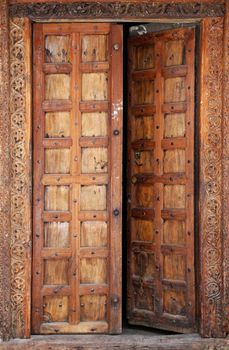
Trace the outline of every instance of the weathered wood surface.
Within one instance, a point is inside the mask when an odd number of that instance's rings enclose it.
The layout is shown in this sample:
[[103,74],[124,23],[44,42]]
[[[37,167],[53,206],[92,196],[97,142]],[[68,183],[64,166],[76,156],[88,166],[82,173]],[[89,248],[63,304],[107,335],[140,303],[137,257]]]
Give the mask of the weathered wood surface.
[[11,168],[10,145],[10,121],[9,108],[10,104],[9,95],[9,67],[9,34],[8,11],[8,5],[6,0],[2,0],[0,3],[0,127],[0,195],[1,199],[0,206],[0,285],[0,338],[7,339],[11,337],[11,292],[11,278],[10,239],[10,209],[11,205],[10,200]]
[[[195,313],[196,303],[195,299],[194,236],[194,116],[194,75],[195,33],[193,29],[175,29],[164,33],[143,35],[139,37],[132,37],[129,42],[129,87],[128,162],[129,166],[128,183],[128,319],[131,324],[138,324],[181,332],[193,331],[195,327]],[[184,106],[178,113],[173,111],[176,104]],[[155,110],[155,113],[148,113],[144,110]],[[166,211],[167,218],[164,217]]]
[[222,93],[223,75],[223,18],[215,18],[213,19],[204,19],[201,32],[202,43],[200,69],[200,107],[199,130],[200,134],[199,145],[199,162],[200,166],[199,185],[199,251],[198,256],[200,256],[199,265],[200,280],[201,286],[200,291],[200,314],[201,320],[200,327],[202,335],[207,337],[219,337],[224,335],[223,322],[223,297],[224,293],[223,286],[223,245],[222,222],[222,134],[223,119],[222,117],[223,97]]
[[0,344],[0,349],[3,350],[79,350],[118,350],[116,349],[125,350],[182,350],[186,349],[191,350],[227,350],[229,347],[229,339],[224,340],[204,339],[197,335],[155,335],[150,336],[148,331],[146,335],[128,335],[128,334],[112,336],[100,335],[93,335],[75,336],[71,335],[63,336],[58,335],[52,336],[32,336],[29,340],[16,339],[6,343]]
[[[34,333],[120,333],[121,329],[121,171],[122,105],[122,30],[120,26],[107,24],[70,24],[48,25],[36,24],[35,28],[34,43],[34,185],[33,286],[32,327]],[[106,108],[99,109],[105,102]],[[86,114],[82,108],[86,104]],[[112,45],[118,45],[117,51]]]
[[[219,322],[220,324],[224,322],[223,317],[223,315],[220,309],[220,308],[215,307],[215,304],[214,304],[216,300],[222,300],[222,295],[223,291],[222,290],[221,285],[217,280],[213,282],[211,277],[208,284],[209,288],[212,287],[208,295],[207,292],[204,298],[204,305],[207,307],[208,311],[205,316],[206,317],[202,317],[201,322],[202,326],[204,326],[205,322],[208,322],[209,317],[207,316],[212,314],[220,316],[221,318]],[[217,59],[215,59],[215,53],[219,53],[220,56],[220,49],[219,51],[221,41],[218,41],[216,38],[217,45],[213,44],[214,48],[214,49],[210,50],[208,54],[211,58],[213,63],[212,62],[212,67],[214,67],[214,62],[217,62]],[[209,332],[209,329],[212,329],[214,332],[215,326],[214,322],[209,322],[206,332],[201,333],[206,336],[210,334],[215,336],[221,334],[221,329],[223,328],[219,328],[219,333],[213,332]],[[217,274],[215,274],[215,277],[219,276],[220,279],[222,269],[221,262],[218,261],[220,260],[214,260],[212,264],[214,266],[216,266]],[[3,292],[1,294],[1,305],[3,305],[3,302],[4,298],[8,300],[9,296],[9,288],[3,288]],[[1,266],[4,267],[4,273],[7,274],[6,269],[7,265],[9,268],[9,263],[10,259],[5,253],[5,251],[3,251],[4,257],[4,261],[7,263],[1,264]],[[228,290],[227,286],[228,286],[227,268],[226,268],[224,278],[225,276],[224,284],[226,288],[225,289],[226,294]],[[226,89],[224,89],[225,93],[225,100],[224,105],[225,111],[228,111],[227,100],[227,98],[228,94]],[[207,222],[205,227],[213,228],[215,227],[214,220],[212,222],[211,220]],[[203,164],[203,169],[207,169],[211,164],[208,158],[207,158],[205,162]],[[4,11],[0,11],[0,17],[2,16],[3,20],[2,24],[3,23],[7,23],[5,22],[6,14],[5,9]],[[4,136],[2,140],[1,141],[1,148],[3,148],[4,150],[6,139],[6,135],[4,131]],[[5,328],[5,333],[8,337],[11,333],[11,328],[7,326]],[[205,216],[209,208],[207,206],[203,206],[201,211]],[[219,232],[218,229],[215,235],[215,242],[218,242],[220,240],[219,236]],[[8,284],[9,282],[8,277],[3,275],[1,275],[1,279],[3,282],[3,278]],[[9,96],[9,92],[8,91],[4,97],[4,104],[7,103],[7,96]],[[4,79],[0,79],[5,84],[7,85],[7,82],[5,72],[4,75]],[[211,32],[211,37],[216,35],[215,30],[213,25],[213,28]],[[225,44],[225,58],[228,57],[227,50],[227,44]],[[17,130],[19,134],[20,132],[21,134],[21,124],[18,124]],[[22,302],[25,305],[27,302],[27,298],[24,293],[24,298]],[[225,204],[225,214],[226,212],[225,218],[229,217],[228,216],[227,213],[227,204]],[[1,28],[1,35],[5,33],[5,26]],[[15,297],[15,309],[18,308],[17,300]],[[1,2],[1,6],[5,7],[5,1],[3,0]],[[6,54],[5,56],[5,50],[3,55],[4,63],[7,56]],[[213,289],[215,289],[216,293],[211,297]],[[91,15],[90,15],[92,19],[94,18],[93,11],[91,11]],[[26,276],[27,283],[29,282],[30,276]],[[215,146],[214,142],[211,147],[212,150],[214,150]],[[8,313],[8,308],[11,302],[7,302],[7,311]],[[216,96],[217,96],[219,90],[217,89],[216,93],[212,93]],[[203,244],[203,248],[206,242],[204,238],[202,242]],[[8,45],[7,40],[6,38],[4,44],[4,45]],[[220,182],[220,177],[218,180],[217,176],[214,177],[216,178],[218,183]],[[217,128],[217,138],[218,140],[219,131]],[[200,280],[200,289],[203,284],[202,280],[201,282]],[[115,13],[114,9],[111,10],[114,16],[116,12]],[[206,291],[206,283],[204,288],[201,289]],[[200,251],[200,259],[202,256],[202,251]],[[226,195],[225,197],[225,201],[226,201],[228,197]],[[18,272],[20,275],[21,271],[19,268]],[[29,290],[29,285],[27,284],[27,290]],[[3,325],[7,323],[1,323],[1,326],[5,326]],[[17,177],[17,180],[20,181],[20,177]],[[214,3],[218,3],[214,1],[210,3],[216,4]],[[215,82],[215,77],[211,80]],[[228,246],[227,241],[225,241],[226,246]],[[8,224],[3,227],[9,227]],[[4,194],[5,196],[5,191],[6,189],[4,188]],[[217,254],[213,254],[213,256],[217,256]],[[8,168],[4,167],[5,171]],[[28,182],[26,185],[29,188]],[[19,305],[20,305],[21,300],[20,298]],[[209,42],[212,40],[210,37]],[[4,111],[6,111],[5,107],[4,106]],[[217,207],[214,208],[218,211]],[[225,264],[225,268],[228,265],[226,264]],[[205,115],[205,112],[203,112],[203,115]],[[4,122],[6,122],[6,119],[4,119]],[[7,317],[3,319],[7,320]],[[218,213],[216,215],[218,218]],[[1,236],[1,240],[2,238],[4,236]],[[227,300],[227,295],[225,300]],[[177,1],[176,1],[177,4],[179,2]],[[29,298],[31,297],[28,294]],[[206,301],[209,300],[209,303]],[[171,2],[175,3],[175,1]],[[225,178],[227,178],[226,174]],[[211,214],[211,210],[209,213]],[[5,234],[6,230],[4,230]],[[213,299],[213,303],[212,305],[212,301]],[[214,166],[213,169],[215,169]],[[227,186],[227,184],[224,185]],[[4,198],[3,195],[2,198]],[[4,208],[6,208],[5,205]],[[20,279],[17,280],[20,281]],[[29,1],[30,2],[33,0]],[[217,72],[217,67],[216,70]],[[6,72],[7,74],[7,69]],[[207,138],[206,141],[207,143]],[[207,279],[209,278],[208,276]],[[213,318],[215,317],[214,315]],[[226,173],[227,174],[227,170]]]
[[226,9],[226,14],[224,24],[224,68],[223,75],[224,79],[223,84],[223,125],[222,129],[223,135],[223,157],[222,161],[223,173],[223,235],[224,244],[223,246],[224,256],[224,270],[223,274],[224,292],[224,328],[227,333],[229,333],[229,267],[229,217],[229,176],[228,178],[229,170],[229,2],[227,2]]
[[31,53],[32,49],[31,42],[31,25],[29,19],[17,18],[10,20],[10,89],[11,93],[10,98],[11,138],[12,171],[11,186],[11,283],[12,287],[11,291],[12,309],[12,331],[13,337],[27,337],[30,335],[31,299],[31,248],[32,244],[31,223],[31,189],[32,185],[31,170],[31,151],[32,147],[31,136],[31,126],[32,122],[31,115]]
[[[54,0],[38,0],[40,1],[34,0],[10,0],[9,3],[11,4],[20,3],[18,4],[29,3],[38,3],[36,2],[43,3],[54,3],[58,1]],[[220,4],[224,4],[225,2],[225,0],[199,0],[198,3],[205,3]],[[180,0],[174,1],[174,0],[170,2],[170,4],[181,3],[186,3],[190,2],[191,3],[195,3],[195,1]],[[59,3],[69,3],[73,2],[73,0],[60,0]],[[168,3],[168,0],[157,0],[157,3]],[[103,3],[110,2],[107,0],[102,0],[99,2],[105,2]],[[123,3],[127,2],[127,0],[120,0],[121,3]],[[147,2],[149,3],[152,1],[150,0],[145,0],[146,4]],[[129,2],[138,2],[138,0],[133,0]],[[93,2],[92,0],[89,0],[88,3]],[[79,0],[75,0],[74,2],[79,2]]]
[[78,2],[68,3],[63,2],[51,3],[53,2],[45,3],[15,3],[10,5],[10,16],[16,16],[29,17],[33,19],[46,19],[50,20],[52,18],[67,19],[84,18],[82,19],[90,18],[93,13],[93,18],[108,18],[112,19],[117,18],[121,19],[142,18],[153,18],[157,19],[162,18],[171,18],[176,19],[180,18],[185,19],[211,17],[224,16],[225,11],[225,7],[223,3],[215,2],[194,2],[190,3],[182,2],[173,2],[172,4],[168,2],[143,2],[140,4],[136,2],[111,2],[104,1],[100,2]]

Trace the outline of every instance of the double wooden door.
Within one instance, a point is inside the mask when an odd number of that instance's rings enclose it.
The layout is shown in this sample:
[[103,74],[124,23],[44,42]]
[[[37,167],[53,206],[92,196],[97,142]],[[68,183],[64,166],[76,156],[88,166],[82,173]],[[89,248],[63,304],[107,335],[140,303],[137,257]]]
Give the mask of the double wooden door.
[[[122,253],[121,236],[122,204],[122,70],[122,29],[121,25],[95,23],[67,24],[35,24],[34,32],[34,131],[33,268],[32,328],[34,333],[121,333],[122,281],[121,265]],[[129,69],[128,200],[128,318],[130,323],[179,331],[189,331],[195,329],[194,250],[194,216],[193,212],[194,178],[194,29],[179,29],[169,33],[153,34],[129,40]]]

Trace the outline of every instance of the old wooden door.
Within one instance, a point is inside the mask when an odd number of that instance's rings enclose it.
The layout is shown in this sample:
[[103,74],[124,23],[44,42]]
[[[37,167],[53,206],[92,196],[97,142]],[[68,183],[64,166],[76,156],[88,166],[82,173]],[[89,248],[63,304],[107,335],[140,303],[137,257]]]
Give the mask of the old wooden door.
[[121,177],[122,113],[122,32],[120,26],[108,24],[35,24],[34,29],[34,206],[33,249],[33,277],[32,326],[33,333],[119,333],[121,329]]
[[195,282],[194,259],[194,78],[195,30],[188,28],[130,38],[129,43],[129,147],[128,156],[129,160],[128,217],[128,318],[130,324],[143,325],[181,332],[193,331],[195,327]]

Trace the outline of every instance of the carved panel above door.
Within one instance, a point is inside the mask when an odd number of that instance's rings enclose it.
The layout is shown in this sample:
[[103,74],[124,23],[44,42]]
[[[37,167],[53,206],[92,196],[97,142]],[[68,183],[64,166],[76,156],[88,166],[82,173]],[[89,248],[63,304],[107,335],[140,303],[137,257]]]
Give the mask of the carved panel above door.
[[85,19],[90,18],[96,18],[123,19],[127,19],[129,20],[139,18],[157,18],[198,18],[220,16],[224,16],[225,12],[225,5],[221,2],[215,2],[203,3],[199,2],[185,3],[174,3],[147,2],[138,3],[136,2],[109,2],[88,2],[56,3],[41,3],[31,2],[28,4],[17,4],[17,3],[10,5],[10,15],[13,16],[28,17],[32,19],[70,19],[81,18]]

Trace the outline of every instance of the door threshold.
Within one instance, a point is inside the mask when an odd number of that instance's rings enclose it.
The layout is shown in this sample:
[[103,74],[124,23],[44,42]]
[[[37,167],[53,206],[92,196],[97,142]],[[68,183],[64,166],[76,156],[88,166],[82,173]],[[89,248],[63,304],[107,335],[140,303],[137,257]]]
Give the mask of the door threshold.
[[17,350],[21,349],[26,350],[89,350],[95,349],[106,350],[118,349],[123,350],[129,350],[134,348],[136,350],[149,350],[147,349],[156,350],[183,350],[187,347],[189,349],[201,350],[209,348],[209,346],[219,349],[229,349],[229,339],[201,338],[199,334],[156,335],[153,331],[151,335],[137,335],[133,334],[109,335],[34,335],[29,339],[14,339],[8,342],[2,343],[0,345],[0,350]]

